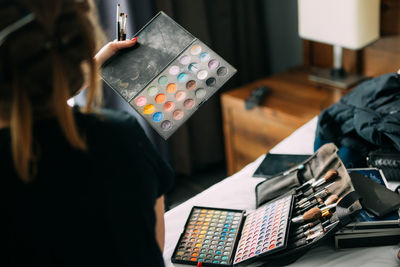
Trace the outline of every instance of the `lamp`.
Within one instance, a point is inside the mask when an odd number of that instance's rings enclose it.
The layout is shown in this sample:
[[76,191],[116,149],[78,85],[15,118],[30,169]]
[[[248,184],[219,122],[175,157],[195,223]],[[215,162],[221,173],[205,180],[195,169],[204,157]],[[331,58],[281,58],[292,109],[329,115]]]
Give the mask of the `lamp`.
[[301,38],[309,40],[333,45],[333,56],[334,62],[332,70],[326,70],[320,69],[315,74],[311,74],[309,78],[314,81],[331,85],[341,88],[348,88],[366,78],[358,74],[346,73],[343,68],[342,59],[343,48],[358,50],[373,42],[379,38],[380,4],[380,0],[298,0],[298,14],[299,34]]

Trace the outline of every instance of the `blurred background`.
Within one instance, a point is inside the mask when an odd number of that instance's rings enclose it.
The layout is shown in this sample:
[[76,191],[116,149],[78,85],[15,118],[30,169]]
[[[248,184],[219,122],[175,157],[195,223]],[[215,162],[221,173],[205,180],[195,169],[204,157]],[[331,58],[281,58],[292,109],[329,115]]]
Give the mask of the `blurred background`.
[[[168,208],[172,208],[188,198],[200,192],[209,186],[232,173],[227,168],[226,141],[224,135],[221,102],[221,95],[242,86],[251,84],[255,81],[296,68],[332,67],[332,45],[301,39],[298,32],[298,0],[117,0],[97,0],[99,18],[109,41],[115,39],[115,17],[117,4],[121,4],[121,11],[128,15],[128,39],[132,36],[160,11],[164,12],[221,56],[238,70],[237,74],[228,82],[193,115],[172,137],[165,141],[142,120],[138,114],[111,89],[104,84],[105,106],[111,108],[125,110],[137,116],[148,136],[166,160],[171,164],[176,174],[176,185],[167,198]],[[345,70],[360,72],[372,77],[390,71],[396,71],[400,64],[394,64],[399,57],[400,44],[398,36],[400,32],[400,0],[380,0],[380,43],[361,50],[343,50],[343,62]],[[268,146],[264,146],[260,151],[268,152]],[[386,54],[390,49],[394,50],[392,54]],[[371,57],[376,58],[374,62],[369,61]]]

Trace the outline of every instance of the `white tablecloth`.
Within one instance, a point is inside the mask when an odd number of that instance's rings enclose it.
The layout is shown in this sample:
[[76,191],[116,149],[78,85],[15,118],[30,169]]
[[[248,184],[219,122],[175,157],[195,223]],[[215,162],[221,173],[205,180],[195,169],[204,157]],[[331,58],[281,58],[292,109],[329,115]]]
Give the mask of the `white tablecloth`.
[[[183,231],[184,225],[191,210],[192,206],[202,206],[235,209],[248,210],[255,209],[255,187],[263,178],[253,178],[252,175],[263,159],[266,155],[262,155],[256,160],[248,165],[237,173],[223,180],[171,210],[165,214],[166,234],[164,254],[164,259],[166,266],[186,266],[188,265],[174,264],[171,263],[171,256],[178,241],[180,235]],[[295,262],[292,266],[369,266],[373,267],[380,266],[399,266],[400,264],[396,257],[399,246],[388,246],[365,248],[358,248],[342,250],[336,250],[328,244],[323,245],[311,250]],[[312,154],[317,118],[314,118],[276,146],[269,152],[273,153],[300,154]]]

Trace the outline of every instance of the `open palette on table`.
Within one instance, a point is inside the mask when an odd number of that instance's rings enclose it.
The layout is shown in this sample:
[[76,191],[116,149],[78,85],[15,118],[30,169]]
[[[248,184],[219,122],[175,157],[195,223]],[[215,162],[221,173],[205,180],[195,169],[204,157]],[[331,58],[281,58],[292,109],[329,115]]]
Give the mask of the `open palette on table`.
[[197,109],[203,103],[213,95],[225,82],[229,80],[236,71],[234,68],[202,42],[187,31],[164,13],[160,12],[137,33],[137,43],[134,47],[123,50],[106,62],[102,68],[102,77],[105,82],[118,93],[165,139],[169,138]]
[[272,201],[261,206],[255,210],[247,214],[242,210],[223,209],[193,206],[191,212],[172,256],[172,262],[196,265],[200,262],[204,265],[213,266],[247,265],[275,252],[285,249],[287,245],[290,216],[292,208],[293,196],[289,195]]

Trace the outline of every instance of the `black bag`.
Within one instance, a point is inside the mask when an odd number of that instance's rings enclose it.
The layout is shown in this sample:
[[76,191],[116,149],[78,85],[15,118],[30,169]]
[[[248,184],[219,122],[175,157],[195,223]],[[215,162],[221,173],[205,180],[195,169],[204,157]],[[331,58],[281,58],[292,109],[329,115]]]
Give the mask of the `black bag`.
[[367,163],[370,167],[374,167],[382,170],[386,179],[390,181],[400,181],[400,152],[394,151],[382,151],[379,150],[375,151],[371,151],[368,155],[367,159]]

